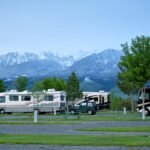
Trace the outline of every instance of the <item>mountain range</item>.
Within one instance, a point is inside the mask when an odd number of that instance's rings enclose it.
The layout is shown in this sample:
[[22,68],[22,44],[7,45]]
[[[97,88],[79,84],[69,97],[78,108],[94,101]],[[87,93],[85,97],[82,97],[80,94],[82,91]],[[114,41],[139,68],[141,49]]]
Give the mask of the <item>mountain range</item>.
[[17,76],[21,76],[24,75],[33,80],[34,79],[36,78],[41,79],[45,77],[51,77],[53,76],[62,77],[66,80],[71,73],[73,71],[74,71],[80,80],[81,85],[80,83],[82,89],[84,90],[97,91],[101,89],[108,90],[116,86],[115,83],[117,72],[119,71],[118,67],[118,63],[120,60],[120,56],[123,55],[121,51],[117,50],[110,49],[97,53],[93,53],[87,56],[82,54],[78,57],[74,57],[73,55],[60,55],[54,54],[51,52],[44,52],[39,54],[31,53],[20,53],[16,52],[10,53],[4,55],[0,55],[0,78],[4,79],[5,83],[12,82]]

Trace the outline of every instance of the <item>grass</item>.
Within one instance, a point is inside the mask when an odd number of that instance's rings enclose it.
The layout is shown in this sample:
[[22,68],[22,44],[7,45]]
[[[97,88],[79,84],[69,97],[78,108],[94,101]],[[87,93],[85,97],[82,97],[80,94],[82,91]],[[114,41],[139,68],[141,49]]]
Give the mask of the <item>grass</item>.
[[74,130],[81,131],[98,131],[113,132],[150,132],[150,126],[142,126],[140,127],[106,127],[92,128],[84,128],[76,129]]
[[[124,115],[124,112],[122,111],[114,111],[110,110],[104,111],[106,110],[101,110],[99,111],[95,114],[102,115]],[[136,112],[126,111],[126,115],[140,115],[140,114]]]
[[49,122],[36,122],[38,123],[30,122],[20,122],[6,121],[0,121],[0,124],[16,125],[67,125],[72,124],[70,125],[76,124],[80,124],[82,123],[72,122],[55,122],[57,121]]
[[[37,120],[42,121],[143,121],[141,117],[142,116],[138,117],[140,116],[89,116],[81,115],[79,120],[77,117],[78,116],[74,116],[68,117],[65,119],[65,117],[59,118],[40,118]],[[33,117],[31,118],[13,118],[5,119],[1,118],[0,121],[33,121]],[[146,119],[144,121],[150,121],[150,118],[148,117],[146,117]]]
[[[76,116],[78,115],[69,115],[65,116],[67,117],[66,119],[64,114],[57,114],[57,116],[63,116],[60,118],[55,118],[55,117],[54,115],[50,114],[43,115],[39,115],[40,117],[44,116],[49,117],[49,116],[53,116],[54,118],[39,118],[38,120],[41,121],[143,121],[141,115],[142,114],[140,114],[136,112],[129,112],[128,110],[126,116],[125,114],[124,116],[122,111],[101,111],[101,110],[97,112],[97,115],[90,116],[86,114],[82,114],[80,115],[80,119]],[[10,115],[4,114],[6,115],[0,115],[0,121],[33,121],[33,114],[31,113],[26,114],[24,113],[15,113]],[[25,118],[15,118],[3,119],[3,116],[18,116],[27,117]],[[150,121],[150,117],[146,116],[146,119],[144,121]]]
[[83,146],[150,146],[150,137],[148,136],[128,136],[110,135],[39,135],[25,134],[21,135],[13,134],[0,134],[0,144],[34,144],[53,145],[74,145]]

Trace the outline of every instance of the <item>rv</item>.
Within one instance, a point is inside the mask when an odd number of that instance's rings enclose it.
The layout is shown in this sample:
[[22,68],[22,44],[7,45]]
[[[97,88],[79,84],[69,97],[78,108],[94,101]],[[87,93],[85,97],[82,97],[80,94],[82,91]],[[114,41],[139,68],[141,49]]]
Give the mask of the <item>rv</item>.
[[106,92],[102,91],[98,91],[100,92],[83,92],[83,98],[76,103],[75,102],[75,106],[77,106],[81,103],[85,101],[92,102],[96,102],[97,108],[98,109],[109,108],[110,100],[109,101],[110,97],[110,94]]
[[145,100],[143,104],[143,97],[142,92],[140,92],[138,97],[137,106],[136,108],[137,112],[142,112],[142,106],[144,105],[145,110],[145,114],[148,115],[150,115],[150,87],[146,87],[145,90]]
[[66,93],[62,91],[56,91],[53,89],[49,89],[49,90],[41,92],[38,98],[34,95],[38,93],[34,93],[34,94],[28,91],[18,92],[15,90],[8,91],[6,92],[0,93],[0,113],[2,114],[6,113],[21,112],[34,112],[34,110],[38,110],[40,114],[41,113],[51,112],[55,109],[57,111],[65,110],[66,102]]

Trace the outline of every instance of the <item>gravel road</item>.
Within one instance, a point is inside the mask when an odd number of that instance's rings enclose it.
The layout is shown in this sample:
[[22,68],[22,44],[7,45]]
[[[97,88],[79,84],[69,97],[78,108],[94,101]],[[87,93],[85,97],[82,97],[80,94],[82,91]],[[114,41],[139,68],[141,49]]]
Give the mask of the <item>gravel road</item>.
[[92,131],[94,132],[88,131],[75,131],[74,129],[80,128],[84,128],[101,127],[119,127],[136,126],[150,126],[150,121],[94,121],[90,122],[81,122],[81,124],[65,125],[0,125],[0,133],[9,134],[86,134],[105,135],[113,134],[124,135],[150,135],[150,133],[148,132],[129,132],[131,133],[127,132],[98,132]]
[[44,145],[10,145],[0,144],[0,150],[150,150],[150,147],[133,147],[117,146],[60,146]]

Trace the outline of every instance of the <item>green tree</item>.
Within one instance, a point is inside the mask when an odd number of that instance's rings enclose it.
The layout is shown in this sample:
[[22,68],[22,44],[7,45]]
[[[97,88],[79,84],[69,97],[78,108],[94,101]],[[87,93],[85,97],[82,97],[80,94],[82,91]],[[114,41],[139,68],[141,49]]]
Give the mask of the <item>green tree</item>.
[[115,91],[113,89],[110,93],[110,99],[111,105],[110,105],[112,110],[117,110],[118,112],[121,108],[121,97],[117,97],[119,96],[115,95]]
[[118,77],[119,81],[117,81],[117,85],[121,90],[121,91],[130,96],[131,104],[131,110],[133,113],[134,109],[134,105],[133,94],[135,94],[136,93],[138,89],[137,85],[135,81],[135,76],[133,70],[132,72],[132,67],[133,59],[132,54],[128,51],[128,47],[125,43],[123,46],[122,44],[124,54],[125,55],[121,57],[121,61],[119,62],[118,66],[121,72],[118,73]]
[[44,90],[53,89],[55,89],[57,91],[61,91],[66,89],[66,84],[64,80],[65,79],[60,78],[58,79],[55,77],[51,78],[47,78],[43,79],[42,84]]
[[47,78],[43,79],[42,83],[43,89],[47,91],[49,89],[55,88],[55,85],[52,79],[50,78]]
[[66,84],[64,80],[65,79],[60,78],[58,80],[57,78],[56,85],[56,89],[57,91],[61,91],[66,90]]
[[[124,99],[121,97],[116,95],[114,90],[113,89],[110,93],[110,103],[111,101],[110,105],[112,110],[115,110],[120,111],[118,110],[122,111],[124,108],[125,106],[126,108],[126,110],[131,110],[131,104],[130,99]],[[135,105],[134,106],[135,108]]]
[[28,83],[28,78],[25,76],[19,76],[15,82],[15,86],[18,92],[19,91],[20,92],[26,90],[26,87]]
[[8,86],[5,86],[2,79],[0,79],[0,92],[5,92],[5,88]]
[[31,91],[31,95],[32,95],[34,99],[37,104],[35,105],[34,106],[34,122],[38,122],[37,121],[39,110],[39,104],[40,100],[44,98],[45,94],[45,90],[44,92],[43,89],[41,82],[37,81],[35,81],[32,87]]
[[41,83],[42,82],[36,81],[35,81],[32,87],[31,91],[33,98],[37,101],[35,102],[39,103],[41,97],[42,98],[44,96],[45,92],[43,91],[43,87]]
[[73,100],[74,102],[77,98],[81,98],[83,96],[82,91],[80,88],[79,84],[79,80],[74,72],[72,72],[72,73],[69,77],[67,81],[66,94],[67,94],[66,99],[67,97],[67,101],[71,101],[73,105]]
[[[130,93],[132,107],[132,111],[134,110],[133,97],[133,93],[137,92],[138,89],[142,89],[143,92],[146,84],[150,78],[150,37],[144,36],[137,36],[136,38],[131,40],[131,44],[129,47],[127,43],[121,45],[123,49],[124,54],[125,55],[121,57],[121,61],[119,63],[120,73],[118,73],[118,77],[120,81],[117,82],[119,88],[125,93]],[[144,103],[144,99],[143,98],[143,103]],[[145,96],[142,97],[144,98]],[[143,106],[144,108],[144,105]]]

